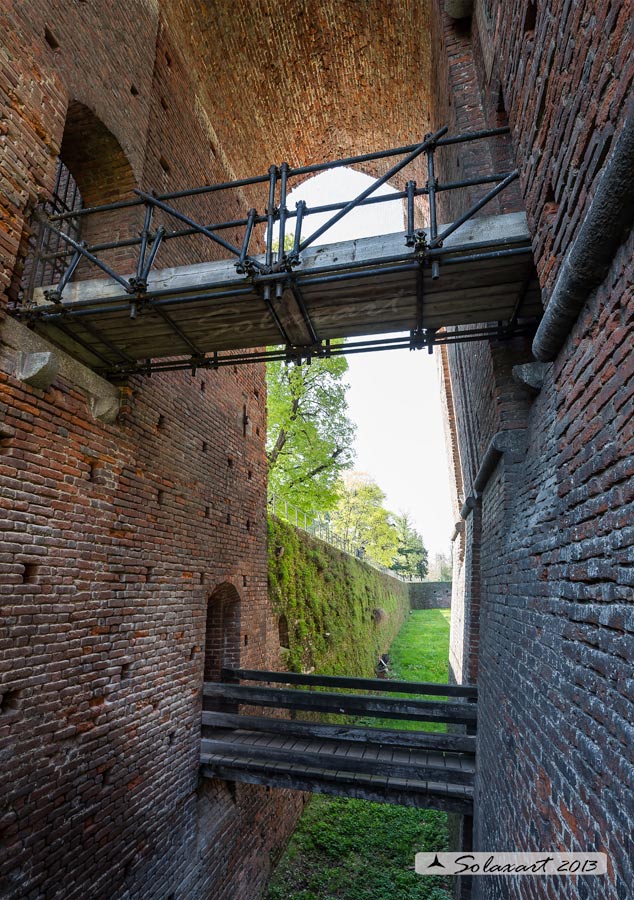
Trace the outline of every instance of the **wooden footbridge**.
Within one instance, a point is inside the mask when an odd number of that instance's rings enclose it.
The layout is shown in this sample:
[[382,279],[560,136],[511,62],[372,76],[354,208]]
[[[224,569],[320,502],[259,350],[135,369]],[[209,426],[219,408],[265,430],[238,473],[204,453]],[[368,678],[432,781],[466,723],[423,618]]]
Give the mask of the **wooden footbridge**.
[[[480,215],[482,209],[519,176],[517,171],[488,174],[462,181],[440,183],[434,173],[434,153],[444,145],[491,138],[508,132],[505,128],[448,137],[444,127],[420,143],[333,162],[292,169],[285,163],[261,176],[157,196],[137,189],[135,198],[103,206],[50,214],[41,227],[56,239],[58,252],[36,254],[29,268],[33,276],[22,305],[12,311],[36,331],[106,377],[123,377],[134,373],[222,366],[273,359],[304,361],[314,357],[404,347],[416,349],[442,343],[512,337],[532,332],[542,311],[540,291],[532,259],[531,242],[524,214]],[[400,160],[354,200],[308,209],[302,201],[293,212],[286,207],[290,180],[339,166],[350,166],[398,156]],[[354,207],[400,199],[406,211],[406,232],[319,246],[315,242]],[[261,184],[268,187],[268,202],[262,214],[253,207],[245,218],[203,225],[199,217],[218,192],[229,192],[229,202],[242,202],[243,192]],[[482,186],[483,196],[450,224],[438,224],[436,205],[439,192]],[[378,188],[420,157],[427,160],[427,180],[423,187],[409,180],[404,191],[372,197]],[[180,259],[220,252],[227,258],[168,267],[162,261],[168,248]],[[91,245],[81,238],[101,216],[91,233],[118,235],[133,222],[135,233]],[[333,213],[326,223],[305,236],[301,231],[312,213]],[[116,260],[137,260],[134,273],[116,271]],[[50,264],[62,257],[59,280],[52,284]],[[284,241],[294,219],[293,249]],[[241,234],[243,241],[233,244],[225,233]],[[252,245],[266,252],[252,255]],[[423,216],[429,225],[417,227]],[[273,249],[276,232],[280,249]]]
[[[221,683],[205,682],[204,692],[203,730],[201,760],[203,775],[213,778],[352,797],[403,805],[439,809],[467,814],[472,814],[476,748],[477,692],[476,687],[278,672],[224,669]],[[366,721],[379,718],[407,724],[405,728],[369,727]],[[444,723],[455,729],[451,732],[423,731],[423,723]],[[321,715],[348,719],[344,724],[323,723],[313,720]],[[253,708],[264,707],[274,715],[254,714]],[[311,720],[297,720],[298,713],[308,716]],[[413,722],[419,724],[417,730],[408,730]]]

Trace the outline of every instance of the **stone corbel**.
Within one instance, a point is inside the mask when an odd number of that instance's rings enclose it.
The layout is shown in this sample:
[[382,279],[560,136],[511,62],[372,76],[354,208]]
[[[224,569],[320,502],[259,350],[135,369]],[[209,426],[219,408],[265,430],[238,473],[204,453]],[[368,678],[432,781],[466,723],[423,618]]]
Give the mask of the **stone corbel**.
[[0,341],[1,345],[0,366],[14,377],[38,390],[46,391],[51,387],[56,378],[60,377],[85,394],[90,412],[94,418],[107,424],[114,424],[120,410],[120,389],[30,330],[26,326],[6,315],[0,327]]
[[513,366],[512,371],[513,379],[533,396],[539,394],[543,387],[547,370],[550,364],[536,362]]
[[19,380],[39,390],[45,391],[49,389],[59,374],[59,359],[56,353],[52,351],[27,352],[19,351],[17,357],[14,374]]

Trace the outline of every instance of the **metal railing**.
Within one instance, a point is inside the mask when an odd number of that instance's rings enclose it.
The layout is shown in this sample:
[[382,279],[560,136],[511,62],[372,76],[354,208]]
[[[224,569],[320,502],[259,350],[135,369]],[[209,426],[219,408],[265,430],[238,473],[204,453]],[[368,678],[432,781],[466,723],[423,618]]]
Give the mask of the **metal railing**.
[[[482,251],[467,245],[443,247],[445,240],[518,178],[518,170],[483,174],[474,178],[445,182],[438,181],[433,161],[437,148],[508,135],[508,126],[449,136],[445,126],[416,144],[300,167],[271,165],[268,173],[244,179],[158,195],[136,188],[132,199],[47,216],[46,227],[64,244],[63,255],[72,257],[58,282],[45,291],[46,305],[33,304],[30,297],[13,313],[31,323],[46,322],[63,331],[73,322],[88,323],[93,338],[108,346],[101,338],[94,317],[122,312],[134,319],[142,308],[154,311],[173,331],[177,347],[182,345],[189,358],[134,361],[126,356],[125,347],[114,347],[117,361],[106,359],[106,372],[120,375],[215,367],[274,359],[302,361],[323,356],[407,347],[411,349],[430,348],[435,344],[509,337],[523,332],[517,316],[494,327],[448,333],[422,326],[422,282],[416,324],[408,338],[375,339],[335,346],[318,334],[302,297],[302,287],[401,272],[418,272],[422,266],[431,265],[432,278],[438,278],[441,265],[518,256],[527,253],[526,241],[502,249]],[[246,296],[256,289],[279,334],[279,347],[241,351],[204,351],[171,320],[168,312],[194,291],[199,299]],[[406,215],[403,252],[372,267],[366,263],[337,263],[306,272],[301,269],[302,253],[351,210],[371,204],[395,201],[404,200]],[[167,243],[200,236],[235,260],[236,279],[207,283],[173,292],[151,283],[150,274]],[[311,207],[301,200],[293,211],[286,206],[293,180],[335,168],[400,157],[384,174],[352,200]],[[82,219],[132,208],[138,211],[137,233],[88,246],[63,231],[68,218]],[[261,213],[252,207],[244,217],[214,222],[204,219],[205,205],[219,192],[238,191],[260,185],[266,192],[267,203]],[[116,281],[121,291],[103,300],[84,300],[65,307],[63,294],[80,261]],[[438,226],[437,196],[443,192],[492,185],[487,191],[450,225]],[[295,347],[278,312],[278,300],[286,289],[292,290],[311,344]],[[409,179],[403,191],[375,196],[377,189],[420,158],[426,164],[427,178],[423,186]],[[133,276],[120,274],[104,258],[103,253],[129,247],[137,263]],[[417,228],[415,200],[424,196],[429,204],[429,229]],[[326,223],[307,233],[306,222],[312,214],[333,213]],[[294,219],[293,247],[287,250],[284,239]],[[177,206],[184,201],[200,205],[185,212]],[[237,244],[221,235],[238,232]],[[265,246],[264,256],[254,256],[254,247]]]
[[329,521],[314,513],[307,513],[286,500],[273,495],[268,500],[269,511],[273,514],[299,529],[372,567],[381,572],[406,583],[421,582],[424,578],[411,576],[407,577],[371,558],[359,544],[341,537],[334,532]]

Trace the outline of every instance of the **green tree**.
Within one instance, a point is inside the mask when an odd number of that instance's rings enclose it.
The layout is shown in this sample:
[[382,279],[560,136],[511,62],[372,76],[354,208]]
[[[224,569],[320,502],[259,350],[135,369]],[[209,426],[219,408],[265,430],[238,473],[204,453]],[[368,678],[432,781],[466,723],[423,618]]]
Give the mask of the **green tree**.
[[415,530],[407,512],[394,517],[393,522],[398,539],[397,551],[391,567],[400,573],[412,577],[424,577],[428,570],[428,554],[423,542],[422,536]]
[[347,414],[346,385],[343,379],[348,367],[344,356],[313,360],[313,362],[299,366],[282,362],[267,363],[268,409],[267,455],[269,475],[269,493],[278,495],[306,511],[329,512],[337,501],[337,483],[343,470],[353,463],[352,445],[355,429]]
[[342,482],[339,487],[339,501],[331,516],[331,526],[334,533],[351,544],[354,549],[361,553],[365,553],[374,560],[390,568],[398,546],[398,539],[396,530],[391,523],[391,514],[383,506],[385,494],[375,482],[366,478],[348,479],[348,484]]
[[451,582],[453,577],[453,567],[451,558],[449,554],[441,554],[439,562],[440,563],[439,568],[438,580],[444,582]]

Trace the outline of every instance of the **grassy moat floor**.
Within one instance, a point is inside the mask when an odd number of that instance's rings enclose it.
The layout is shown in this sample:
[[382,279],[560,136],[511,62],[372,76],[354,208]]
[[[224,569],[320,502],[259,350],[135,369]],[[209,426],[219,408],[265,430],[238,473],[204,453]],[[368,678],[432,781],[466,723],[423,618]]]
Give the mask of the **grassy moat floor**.
[[[441,812],[320,795],[315,795],[310,801],[284,854],[277,867],[265,896],[266,900],[450,900],[448,879],[417,876],[413,869],[415,853],[421,851],[441,851],[447,849],[447,814]],[[411,611],[390,650],[390,677],[404,680],[446,682],[448,677],[449,610],[432,609]],[[394,728],[395,722],[374,719],[371,724]],[[446,726],[429,724],[427,730],[442,730]],[[420,727],[414,722],[403,722],[398,727]]]

